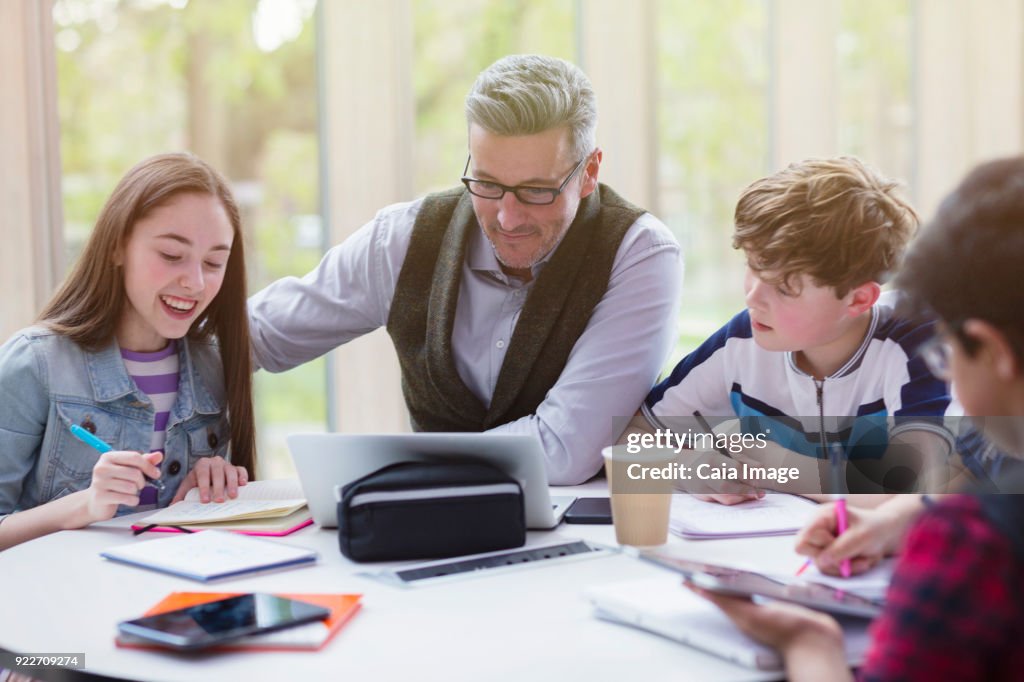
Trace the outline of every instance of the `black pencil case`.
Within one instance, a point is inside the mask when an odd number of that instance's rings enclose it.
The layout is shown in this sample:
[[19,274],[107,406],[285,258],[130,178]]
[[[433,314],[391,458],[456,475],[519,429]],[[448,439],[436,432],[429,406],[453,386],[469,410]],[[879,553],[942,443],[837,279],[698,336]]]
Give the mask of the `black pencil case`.
[[526,533],[523,491],[517,481],[493,466],[476,462],[447,461],[434,463],[406,462],[389,465],[336,490],[340,549],[343,555],[355,561],[381,561],[442,558],[519,547],[525,543]]

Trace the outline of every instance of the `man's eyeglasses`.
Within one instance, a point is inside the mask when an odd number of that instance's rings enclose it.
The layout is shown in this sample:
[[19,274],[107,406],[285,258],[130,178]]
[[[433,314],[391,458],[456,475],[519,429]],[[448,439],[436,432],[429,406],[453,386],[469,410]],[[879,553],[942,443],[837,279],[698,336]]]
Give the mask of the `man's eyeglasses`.
[[951,367],[952,347],[951,343],[940,336],[936,336],[920,346],[919,353],[931,373],[940,380],[947,382],[951,381]]
[[507,186],[496,182],[481,180],[466,176],[471,158],[471,155],[467,160],[461,180],[471,194],[481,198],[498,200],[502,198],[506,192],[512,192],[521,203],[532,205],[549,205],[554,203],[570,180],[584,164],[589,156],[584,156],[570,172],[557,188],[536,187],[527,185]]

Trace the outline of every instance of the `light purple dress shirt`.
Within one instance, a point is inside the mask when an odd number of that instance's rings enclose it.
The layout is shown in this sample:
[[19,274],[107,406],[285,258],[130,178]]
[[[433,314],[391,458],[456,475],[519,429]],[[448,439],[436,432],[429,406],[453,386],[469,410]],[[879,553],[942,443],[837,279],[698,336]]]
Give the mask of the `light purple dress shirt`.
[[[632,416],[654,383],[674,343],[683,270],[680,246],[666,226],[647,212],[629,228],[616,254],[607,290],[570,355],[560,378],[533,414],[495,428],[494,432],[531,434],[540,439],[545,452],[548,477],[552,484],[577,484],[591,477],[602,467],[601,448],[616,441],[612,418]],[[255,363],[273,373],[290,369],[387,324],[391,301],[422,200],[389,206],[345,241],[329,250],[316,268],[302,278],[285,277],[251,297],[249,305]],[[512,333],[532,284],[504,274],[484,233],[477,231],[470,239],[457,306],[452,343],[456,367],[461,379],[485,405],[489,404]],[[533,267],[534,282],[551,254]]]

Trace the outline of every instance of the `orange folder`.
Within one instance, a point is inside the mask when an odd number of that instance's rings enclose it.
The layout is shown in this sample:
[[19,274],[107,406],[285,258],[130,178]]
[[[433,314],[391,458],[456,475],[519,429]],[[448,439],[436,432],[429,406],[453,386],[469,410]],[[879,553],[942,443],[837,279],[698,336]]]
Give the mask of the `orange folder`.
[[[361,607],[361,594],[321,594],[281,593],[276,596],[303,601],[330,609],[330,616],[325,620],[303,626],[244,638],[214,647],[208,651],[286,651],[319,650],[335,637],[345,624]],[[172,592],[143,615],[148,616],[237,596],[244,593],[182,592]],[[126,648],[164,650],[164,648],[150,642],[118,634],[115,640],[116,646]]]

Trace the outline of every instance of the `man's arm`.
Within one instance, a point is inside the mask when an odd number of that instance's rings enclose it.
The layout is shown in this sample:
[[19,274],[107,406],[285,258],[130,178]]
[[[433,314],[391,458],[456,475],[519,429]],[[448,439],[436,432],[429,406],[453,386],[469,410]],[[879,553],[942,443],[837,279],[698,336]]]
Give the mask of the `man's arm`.
[[273,283],[249,299],[249,316],[255,365],[273,372],[285,371],[322,355],[336,347],[386,324],[396,281],[403,262],[420,201],[386,208],[342,243],[330,249],[316,268],[302,278],[286,277]]
[[[613,431],[612,417],[627,418],[633,415],[655,381],[676,337],[676,323],[682,279],[681,250],[668,231],[652,215],[644,214],[629,232],[622,244],[605,295],[596,307],[587,327],[576,343],[561,376],[534,414],[495,428],[493,432],[533,434],[540,439],[545,449],[549,479],[554,484],[577,484],[593,476],[602,467],[601,448],[614,442],[620,434]],[[643,223],[654,228],[639,229]]]

